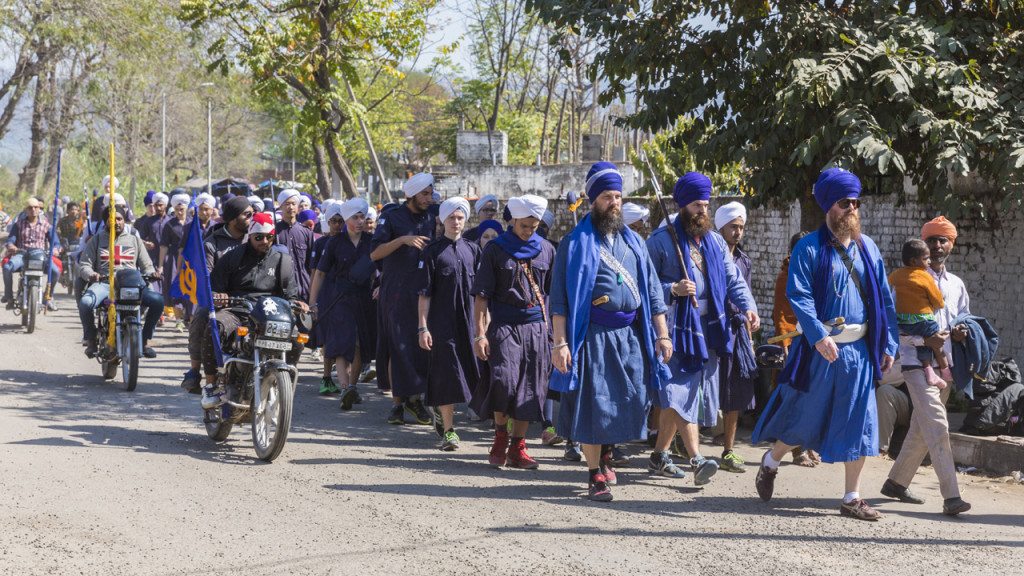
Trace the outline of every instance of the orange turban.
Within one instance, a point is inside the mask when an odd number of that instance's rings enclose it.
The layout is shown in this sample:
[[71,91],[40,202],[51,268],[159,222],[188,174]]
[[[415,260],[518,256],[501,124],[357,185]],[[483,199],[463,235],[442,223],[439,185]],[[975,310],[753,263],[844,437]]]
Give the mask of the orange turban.
[[921,234],[921,238],[925,240],[930,237],[937,236],[943,236],[949,238],[950,241],[955,243],[957,236],[957,230],[954,224],[943,216],[939,216],[922,225]]

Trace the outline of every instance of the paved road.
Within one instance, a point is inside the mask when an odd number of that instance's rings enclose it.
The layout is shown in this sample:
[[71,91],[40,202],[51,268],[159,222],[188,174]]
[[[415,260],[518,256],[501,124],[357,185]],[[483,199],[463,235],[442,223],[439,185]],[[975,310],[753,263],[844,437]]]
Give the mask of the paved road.
[[[227,443],[216,446],[206,438],[195,397],[182,393],[177,383],[186,355],[184,338],[164,328],[156,343],[161,357],[144,363],[138,390],[127,394],[118,382],[102,382],[97,364],[82,356],[77,316],[65,300],[61,311],[41,319],[37,334],[24,335],[9,312],[0,315],[0,574],[434,574],[759,574],[787,572],[794,574],[1019,574],[1024,561],[1024,488],[961,476],[973,513],[959,520],[938,515],[941,500],[931,469],[921,471],[914,488],[930,501],[924,506],[903,505],[877,497],[889,463],[875,458],[866,467],[864,492],[887,516],[876,525],[839,518],[836,507],[843,472],[835,465],[812,470],[783,466],[774,502],[763,505],[753,493],[753,467],[745,474],[720,473],[706,489],[695,489],[690,481],[655,480],[636,467],[623,472],[612,504],[591,504],[583,498],[584,467],[561,461],[559,448],[531,447],[542,468],[537,471],[494,471],[486,466],[489,433],[465,423],[463,451],[442,454],[430,427],[383,425],[389,400],[366,389],[367,402],[351,413],[340,413],[335,400],[316,396],[313,364],[306,360],[298,389],[292,434],[282,456],[270,466],[255,460],[247,428],[237,428]],[[754,462],[761,451],[742,445],[741,455]],[[641,446],[628,446],[638,465],[644,461]]]

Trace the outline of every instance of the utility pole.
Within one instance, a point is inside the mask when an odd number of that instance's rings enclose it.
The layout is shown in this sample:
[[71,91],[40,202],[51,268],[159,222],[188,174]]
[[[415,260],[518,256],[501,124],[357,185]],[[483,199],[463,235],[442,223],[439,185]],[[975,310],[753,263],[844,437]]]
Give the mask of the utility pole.
[[208,99],[207,132],[208,140],[207,144],[208,162],[208,172],[207,193],[212,196],[212,99]]
[[166,192],[167,189],[166,184],[166,94],[164,91],[161,95],[162,99],[161,114],[161,156],[162,160],[161,179],[161,192]]

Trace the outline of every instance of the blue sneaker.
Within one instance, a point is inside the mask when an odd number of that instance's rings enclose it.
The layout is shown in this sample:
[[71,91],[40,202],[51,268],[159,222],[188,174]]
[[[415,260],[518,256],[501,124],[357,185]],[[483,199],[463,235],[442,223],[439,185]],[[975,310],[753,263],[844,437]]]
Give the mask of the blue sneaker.
[[668,451],[653,453],[648,463],[648,470],[650,474],[671,478],[678,479],[685,477],[685,472],[674,463]]
[[719,466],[715,460],[700,457],[691,459],[691,465],[694,469],[694,485],[701,486],[708,484],[713,476],[717,473]]
[[579,444],[575,442],[569,441],[567,443],[563,458],[565,460],[574,462],[578,462],[582,461],[583,457]]
[[181,384],[181,388],[192,394],[199,394],[202,388],[201,379],[199,371],[194,369],[190,369],[185,372]]

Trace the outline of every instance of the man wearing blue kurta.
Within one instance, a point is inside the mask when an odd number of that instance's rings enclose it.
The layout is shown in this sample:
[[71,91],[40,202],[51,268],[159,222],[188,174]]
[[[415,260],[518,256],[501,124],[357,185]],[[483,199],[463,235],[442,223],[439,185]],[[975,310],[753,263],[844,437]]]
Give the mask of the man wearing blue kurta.
[[[859,204],[860,180],[848,171],[836,168],[823,171],[814,186],[814,197],[826,214],[826,224],[797,243],[791,256],[786,293],[803,334],[794,340],[778,385],[755,428],[751,442],[774,441],[772,448],[765,453],[755,482],[758,493],[764,502],[772,498],[780,458],[796,444],[817,451],[824,462],[846,464],[845,491],[840,515],[873,522],[882,516],[859,497],[859,482],[865,456],[878,456],[878,431],[874,384],[892,365],[899,339],[893,302],[882,257],[872,239],[860,233]],[[840,316],[846,323],[839,329],[824,324]]]
[[622,223],[622,177],[614,164],[599,161],[589,170],[586,189],[593,209],[558,246],[549,296],[553,333],[552,362],[555,368],[548,387],[561,393],[558,433],[582,444],[589,471],[589,499],[608,502],[613,498],[608,486],[615,483],[615,473],[610,464],[612,444],[646,437],[646,417],[650,396],[655,395],[668,375],[665,363],[673,354],[665,318],[666,309],[654,268],[642,239]]
[[[696,486],[707,484],[718,469],[717,462],[703,457],[700,452],[698,426],[715,426],[719,406],[719,356],[730,353],[732,344],[727,335],[728,301],[741,311],[751,333],[758,329],[760,322],[750,289],[739,274],[724,239],[713,230],[708,210],[712,184],[706,175],[691,171],[678,179],[673,191],[673,197],[679,208],[679,214],[672,223],[655,231],[646,242],[667,302],[673,302],[669,316],[675,354],[669,365],[672,379],[657,394],[660,409],[658,438],[648,466],[650,473],[680,479],[685,475],[671,460],[668,450],[677,431],[681,434],[684,445],[691,458]],[[680,260],[685,262],[687,272],[684,276]]]

